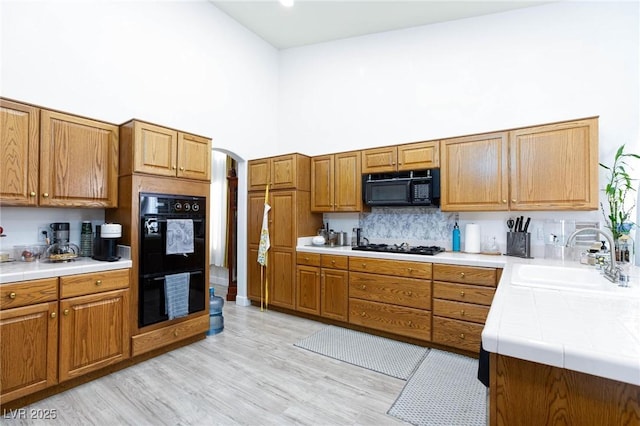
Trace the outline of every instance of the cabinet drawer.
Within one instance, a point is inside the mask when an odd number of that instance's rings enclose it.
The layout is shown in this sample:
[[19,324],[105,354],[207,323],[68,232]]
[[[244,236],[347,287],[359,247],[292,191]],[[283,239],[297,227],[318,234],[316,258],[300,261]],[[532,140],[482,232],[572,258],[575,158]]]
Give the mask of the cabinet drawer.
[[438,282],[434,281],[433,286],[433,298],[445,299],[463,302],[480,304],[490,306],[492,302],[495,293],[495,289],[488,287],[450,283]]
[[0,285],[0,309],[6,309],[29,305],[44,302],[55,301],[58,297],[58,278],[45,278],[47,279],[34,280],[10,283]]
[[430,279],[432,275],[432,264],[424,262],[399,261],[393,260],[356,257],[352,257],[349,261],[349,271],[364,272],[405,277],[416,278]]
[[195,318],[183,321],[179,323],[132,337],[132,356],[136,356],[153,350],[205,332],[209,329],[209,315],[202,315]]
[[489,311],[489,306],[485,306],[439,299],[433,299],[433,315],[474,322],[484,324]]
[[363,299],[422,309],[431,309],[431,282],[426,280],[379,275],[355,272],[349,273],[349,298]]
[[349,321],[350,323],[396,334],[428,341],[431,339],[431,312],[382,303],[373,302],[356,299],[349,299]]
[[481,342],[481,333],[484,326],[479,324],[451,319],[433,316],[433,342],[448,346],[470,351],[476,353],[479,351]]
[[129,287],[129,269],[120,269],[122,270],[108,271],[94,273],[66,276],[60,277],[60,285],[61,299],[78,296],[125,288]]
[[342,269],[348,269],[348,256],[332,255],[327,255],[323,254],[321,257],[321,265],[323,268]]
[[320,266],[321,255],[316,253],[301,252],[297,252],[296,257],[296,263],[299,265],[316,266]]
[[469,284],[474,284],[486,286],[491,286],[495,287],[497,282],[497,272],[495,268],[488,268],[467,266],[435,264],[433,268],[433,278],[434,280],[455,282]]

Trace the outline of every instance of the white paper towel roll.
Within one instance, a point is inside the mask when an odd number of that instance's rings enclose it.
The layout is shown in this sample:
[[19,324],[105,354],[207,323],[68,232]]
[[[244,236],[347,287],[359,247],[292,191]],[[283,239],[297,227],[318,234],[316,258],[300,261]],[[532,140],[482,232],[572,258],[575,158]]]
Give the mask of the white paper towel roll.
[[480,229],[479,225],[474,223],[470,223],[465,225],[465,233],[464,237],[465,241],[465,252],[470,253],[479,253],[481,244],[480,243]]

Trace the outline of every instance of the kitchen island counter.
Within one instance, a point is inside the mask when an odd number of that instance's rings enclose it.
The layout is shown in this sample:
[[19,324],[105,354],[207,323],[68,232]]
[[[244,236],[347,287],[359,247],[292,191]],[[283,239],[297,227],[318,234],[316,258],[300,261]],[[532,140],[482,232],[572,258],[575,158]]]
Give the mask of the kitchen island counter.
[[82,257],[70,262],[52,263],[44,260],[31,262],[23,262],[19,261],[0,263],[0,284],[46,278],[50,278],[63,276],[107,271],[128,268],[132,268],[132,262],[129,258],[111,262],[100,261]]
[[640,267],[632,267],[629,288],[609,293],[574,290],[545,289],[512,284],[513,266],[517,264],[566,267],[593,270],[593,266],[580,265],[578,261],[562,261],[543,259],[527,259],[505,256],[444,252],[433,256],[357,251],[347,247],[309,246],[302,239],[296,250],[304,252],[339,254],[347,256],[380,258],[487,267],[504,268],[482,334],[482,345],[487,351],[524,360],[580,372],[640,386]]

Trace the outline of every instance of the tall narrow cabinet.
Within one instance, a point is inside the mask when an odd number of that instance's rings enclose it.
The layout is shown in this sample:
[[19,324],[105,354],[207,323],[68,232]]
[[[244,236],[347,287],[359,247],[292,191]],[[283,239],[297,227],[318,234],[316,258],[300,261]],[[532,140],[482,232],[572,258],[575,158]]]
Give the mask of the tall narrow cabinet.
[[[276,306],[294,310],[296,303],[296,246],[298,237],[315,235],[322,222],[321,214],[311,213],[310,202],[310,158],[299,153],[249,161],[249,188],[260,188],[255,190],[250,190],[248,196],[248,298],[257,303],[262,300]],[[265,186],[270,184],[268,222],[270,245],[267,267],[263,269],[257,260],[265,203]],[[268,287],[266,291],[262,283],[268,279]]]

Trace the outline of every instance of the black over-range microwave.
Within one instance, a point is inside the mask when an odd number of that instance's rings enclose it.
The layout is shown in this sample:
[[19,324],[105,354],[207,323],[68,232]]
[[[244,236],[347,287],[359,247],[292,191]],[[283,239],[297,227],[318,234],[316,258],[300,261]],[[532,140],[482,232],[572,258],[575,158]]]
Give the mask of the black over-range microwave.
[[369,206],[429,206],[438,207],[440,203],[440,169],[428,169],[416,171],[373,174],[363,174],[363,202]]

